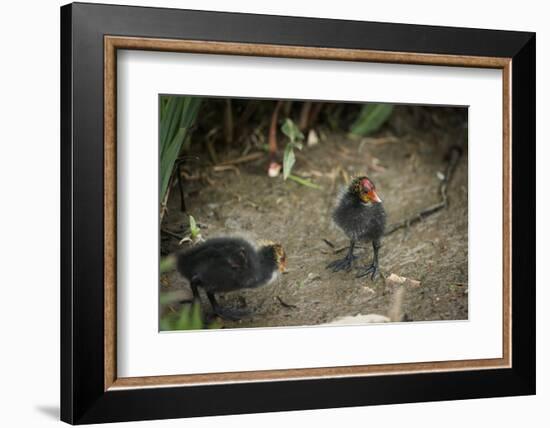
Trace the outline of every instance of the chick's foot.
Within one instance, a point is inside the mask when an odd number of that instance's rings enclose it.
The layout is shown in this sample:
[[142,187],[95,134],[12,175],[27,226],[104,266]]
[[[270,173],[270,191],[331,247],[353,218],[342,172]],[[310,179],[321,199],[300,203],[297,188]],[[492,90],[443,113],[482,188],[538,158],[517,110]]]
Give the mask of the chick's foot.
[[371,275],[371,280],[375,281],[380,272],[379,273],[379,268],[377,263],[371,263],[373,264],[358,269],[357,272],[356,278],[361,278],[366,276]]
[[231,309],[218,307],[214,310],[213,315],[227,321],[232,321],[236,322],[249,315],[250,315],[250,311],[246,310],[236,309]]
[[354,255],[349,255],[345,257],[346,258],[336,260],[330,263],[326,266],[327,269],[331,269],[333,272],[337,272],[343,270],[347,272],[351,271],[353,261],[358,257]]

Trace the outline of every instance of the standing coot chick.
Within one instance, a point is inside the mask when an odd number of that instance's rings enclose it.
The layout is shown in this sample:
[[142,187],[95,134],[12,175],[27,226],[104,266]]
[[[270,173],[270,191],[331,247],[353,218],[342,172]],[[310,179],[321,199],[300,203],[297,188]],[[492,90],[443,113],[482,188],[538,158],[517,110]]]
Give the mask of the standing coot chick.
[[348,253],[345,258],[330,263],[327,267],[336,272],[342,270],[351,270],[353,260],[357,257],[352,254],[357,241],[372,242],[374,254],[372,263],[362,268],[358,271],[357,277],[362,277],[371,274],[371,280],[375,279],[379,272],[378,265],[378,252],[381,245],[380,240],[384,232],[386,216],[381,200],[376,192],[374,183],[366,175],[354,179],[349,186],[341,195],[336,208],[333,213],[333,220],[344,232],[350,238],[350,245]]
[[188,250],[179,254],[177,260],[177,268],[182,276],[189,280],[194,299],[200,299],[198,287],[204,288],[215,314],[230,320],[237,320],[238,317],[227,310],[220,308],[214,293],[222,293],[242,289],[259,287],[270,282],[276,277],[278,272],[284,271],[286,263],[286,256],[281,244],[269,243],[257,248],[243,238],[222,237],[210,239]]

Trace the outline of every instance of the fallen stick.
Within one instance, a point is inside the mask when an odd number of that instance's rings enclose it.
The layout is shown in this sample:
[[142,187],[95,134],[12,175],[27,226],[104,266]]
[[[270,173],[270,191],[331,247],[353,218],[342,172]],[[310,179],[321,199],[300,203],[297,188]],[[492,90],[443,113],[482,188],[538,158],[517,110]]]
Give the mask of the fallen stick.
[[331,248],[334,249],[335,247],[333,243],[332,243],[328,240],[324,238],[322,238],[322,241],[326,244]]
[[236,175],[240,175],[240,171],[238,167],[234,165],[228,164],[224,165],[217,165],[212,167],[212,170],[215,172],[234,171]]
[[166,229],[161,229],[161,233],[164,233],[171,237],[176,239],[179,240],[183,239],[183,236],[177,234]]
[[224,161],[219,164],[219,166],[235,165],[252,161],[259,159],[265,156],[265,153],[261,152],[256,152],[238,158]]
[[[341,251],[348,250],[349,248],[349,246],[342,246],[344,247],[340,247],[333,250],[333,254],[337,254],[343,252]],[[365,249],[368,247],[357,245],[353,248],[358,249]]]
[[439,203],[432,205],[409,217],[399,222],[390,225],[386,230],[385,234],[386,236],[402,228],[407,228],[416,223],[448,206],[449,202],[447,192],[448,186],[455,170],[463,150],[457,146],[452,146],[448,155],[448,162],[445,174],[439,186],[439,192],[441,199]]

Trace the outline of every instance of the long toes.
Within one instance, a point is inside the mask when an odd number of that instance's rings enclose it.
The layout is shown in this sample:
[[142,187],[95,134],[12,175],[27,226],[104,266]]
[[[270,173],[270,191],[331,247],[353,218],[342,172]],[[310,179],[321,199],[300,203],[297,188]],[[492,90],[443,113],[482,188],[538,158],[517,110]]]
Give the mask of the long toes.
[[347,261],[341,261],[340,263],[336,265],[333,269],[333,272],[337,272],[342,270],[349,271],[351,270],[351,263]]
[[337,272],[338,272],[343,269],[343,266],[339,264],[336,265],[332,267],[332,272],[336,273]]
[[350,260],[346,262],[345,267],[346,272],[348,272],[352,270],[352,260]]
[[238,321],[250,314],[250,312],[246,310],[226,309],[219,309],[214,312],[218,317],[219,317],[227,321]]
[[372,273],[371,279],[374,279],[374,275],[376,274],[377,268],[373,265],[360,269],[357,274],[356,277],[357,278],[361,278],[368,275]]
[[326,267],[327,269],[331,269],[333,272],[337,272],[343,269],[344,265],[344,261],[342,260],[335,260],[327,265]]
[[335,260],[337,261],[334,261],[328,264],[325,268],[328,269],[332,269],[336,266],[339,261],[340,260]]
[[215,315],[222,319],[226,321],[233,321],[235,322],[240,320],[242,318],[233,314],[225,313],[227,312],[219,313],[221,312],[216,312]]
[[343,259],[339,259],[334,261],[330,263],[325,267],[328,269],[332,269],[333,272],[337,272],[343,270],[347,271],[348,272],[350,271],[352,267],[352,262],[358,257],[356,256],[352,256],[351,258],[347,257]]

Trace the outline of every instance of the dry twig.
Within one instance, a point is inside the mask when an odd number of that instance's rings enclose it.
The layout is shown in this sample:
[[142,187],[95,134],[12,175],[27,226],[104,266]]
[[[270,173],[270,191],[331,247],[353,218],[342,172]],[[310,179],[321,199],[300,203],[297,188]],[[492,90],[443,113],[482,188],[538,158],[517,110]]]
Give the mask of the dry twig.
[[448,206],[449,202],[447,192],[448,186],[463,150],[457,146],[453,146],[450,150],[448,157],[448,162],[445,174],[441,181],[439,188],[439,193],[441,199],[439,203],[432,205],[409,217],[399,222],[390,225],[386,230],[385,235],[388,235],[402,228],[407,228],[416,223]]
[[256,152],[250,154],[233,159],[228,160],[224,161],[219,164],[221,166],[231,165],[235,165],[253,161],[261,158],[265,156],[266,155],[262,152]]

